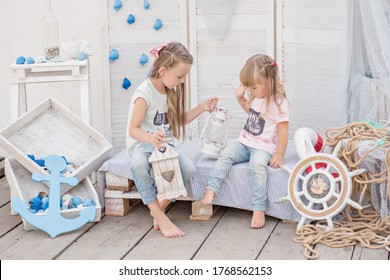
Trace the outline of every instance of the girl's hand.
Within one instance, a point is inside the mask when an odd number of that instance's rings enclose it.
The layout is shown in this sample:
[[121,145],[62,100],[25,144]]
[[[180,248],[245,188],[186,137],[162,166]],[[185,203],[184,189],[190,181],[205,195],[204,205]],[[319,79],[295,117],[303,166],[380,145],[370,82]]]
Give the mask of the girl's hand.
[[283,166],[283,156],[279,154],[276,154],[270,159],[269,164],[272,168],[279,168],[282,164]]
[[241,99],[244,98],[244,94],[245,95],[247,88],[241,85],[236,89],[236,90],[235,94],[237,99]]
[[214,111],[218,102],[219,98],[215,97],[212,97],[208,99],[201,103],[201,106],[204,111],[206,111],[210,112]]
[[151,135],[150,143],[154,145],[156,148],[160,148],[165,146],[163,144],[167,142],[165,137],[165,133],[159,129],[152,134]]

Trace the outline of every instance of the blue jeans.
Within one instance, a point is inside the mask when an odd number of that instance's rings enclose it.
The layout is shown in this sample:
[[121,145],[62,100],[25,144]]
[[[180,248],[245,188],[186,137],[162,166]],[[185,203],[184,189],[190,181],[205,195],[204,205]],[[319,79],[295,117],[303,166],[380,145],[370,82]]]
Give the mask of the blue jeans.
[[[146,205],[154,201],[157,197],[157,188],[155,184],[155,181],[151,174],[152,168],[149,158],[155,149],[153,145],[151,144],[142,143],[134,149],[131,153],[130,157],[131,171],[133,178],[141,197],[144,204]],[[181,154],[180,154],[178,158],[183,180],[185,186],[190,186],[191,179],[195,173],[195,166],[191,159]]]
[[222,183],[231,166],[236,163],[240,163],[249,161],[248,171],[250,175],[250,181],[253,191],[252,206],[254,211],[257,210],[266,211],[267,195],[267,166],[272,155],[266,151],[252,148],[245,145],[236,140],[235,142],[226,147],[221,153],[217,161],[210,174],[210,177],[207,184],[207,188],[212,190],[217,194]]

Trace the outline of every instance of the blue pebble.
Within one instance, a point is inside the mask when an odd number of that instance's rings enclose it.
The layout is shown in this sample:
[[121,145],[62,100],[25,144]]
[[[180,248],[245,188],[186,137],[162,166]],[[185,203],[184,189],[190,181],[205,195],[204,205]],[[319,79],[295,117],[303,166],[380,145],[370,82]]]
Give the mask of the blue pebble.
[[133,24],[135,22],[135,18],[134,15],[130,14],[129,15],[127,21],[128,24]]
[[146,64],[148,61],[148,57],[143,53],[140,58],[139,61],[139,62],[142,66]]
[[122,7],[122,3],[121,0],[115,0],[114,5],[113,6],[116,11],[117,11]]
[[83,53],[78,53],[77,58],[79,61],[82,61],[86,59],[88,57]]
[[94,206],[95,205],[93,201],[89,198],[87,198],[87,200],[86,198],[82,204],[84,207]]
[[144,0],[144,7],[145,9],[149,9],[150,8],[150,4],[148,0]]
[[24,64],[26,62],[26,58],[23,56],[19,56],[16,61],[16,64]]
[[35,63],[35,59],[32,57],[28,57],[27,60],[27,64],[34,64]]
[[163,25],[161,20],[157,18],[153,27],[157,32],[162,26]]
[[129,79],[128,78],[124,78],[123,82],[122,87],[127,90],[131,85],[131,83]]
[[117,60],[119,58],[119,54],[117,50],[116,49],[112,49],[109,55],[109,59],[111,62]]

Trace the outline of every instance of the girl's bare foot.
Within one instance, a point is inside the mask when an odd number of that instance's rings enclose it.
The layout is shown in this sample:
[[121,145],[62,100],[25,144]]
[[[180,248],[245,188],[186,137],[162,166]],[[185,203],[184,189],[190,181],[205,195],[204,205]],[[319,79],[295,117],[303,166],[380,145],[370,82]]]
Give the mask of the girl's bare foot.
[[[163,212],[165,213],[165,211],[167,207],[171,202],[170,200],[161,200],[163,201],[158,201],[160,207]],[[154,219],[153,224],[154,222],[153,229],[156,230],[160,230],[160,228],[156,219]],[[151,212],[149,213],[153,216]]]
[[252,219],[251,223],[251,227],[255,229],[262,228],[264,226],[265,222],[265,216],[264,211],[256,210],[257,211],[253,211]]
[[157,221],[159,229],[160,229],[164,237],[172,238],[177,237],[181,237],[185,235],[185,232],[179,229],[176,225],[171,222],[167,216],[163,217],[159,218],[161,219],[154,219]]
[[209,205],[212,204],[212,200],[213,200],[215,194],[213,190],[209,189],[206,189],[206,190],[201,200],[201,203],[205,205]]
[[160,228],[158,224],[156,219],[154,219],[153,223],[154,221],[154,224],[153,229],[156,230],[160,230]]

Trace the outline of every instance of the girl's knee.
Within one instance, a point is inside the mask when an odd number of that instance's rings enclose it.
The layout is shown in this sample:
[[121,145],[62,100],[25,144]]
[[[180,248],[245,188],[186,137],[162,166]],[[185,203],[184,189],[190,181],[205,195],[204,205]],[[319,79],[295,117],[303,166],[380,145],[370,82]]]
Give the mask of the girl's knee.
[[248,167],[249,172],[252,173],[267,173],[267,165],[261,164],[253,165],[255,164],[249,164]]
[[233,163],[237,161],[235,157],[235,153],[231,150],[227,149],[223,149],[225,150],[222,150],[219,157],[218,156],[218,161],[226,161],[231,162]]
[[130,164],[131,164],[131,168],[135,170],[142,169],[142,170],[147,169],[149,169],[151,165],[148,159],[148,158],[143,155],[136,155],[132,156]]

